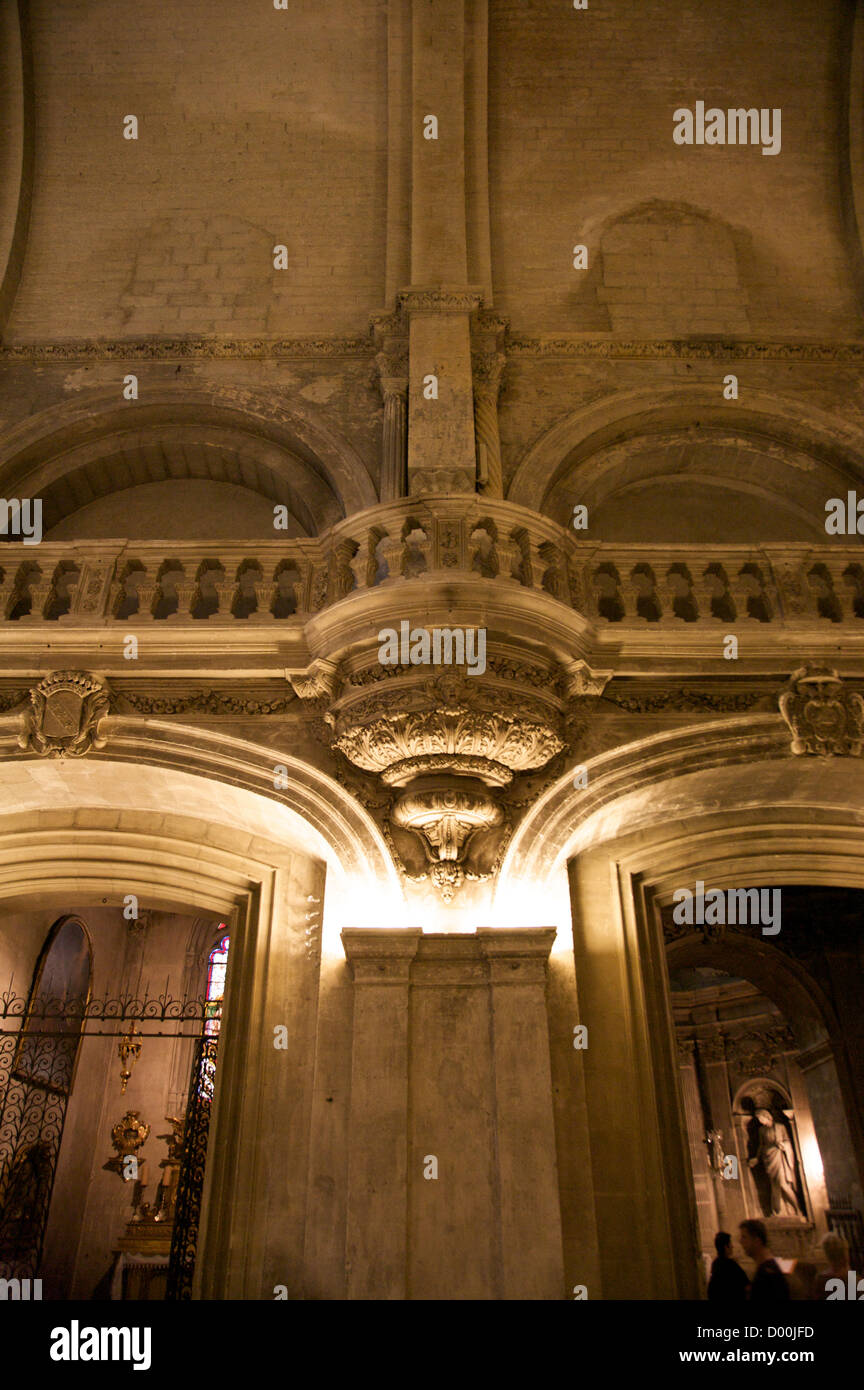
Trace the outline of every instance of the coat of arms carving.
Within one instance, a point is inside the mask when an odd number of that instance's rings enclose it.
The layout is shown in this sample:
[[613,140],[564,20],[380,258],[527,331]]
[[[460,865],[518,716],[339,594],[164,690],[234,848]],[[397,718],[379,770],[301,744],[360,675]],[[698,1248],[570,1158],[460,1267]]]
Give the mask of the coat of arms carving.
[[788,685],[779,697],[780,711],[792,734],[791,753],[827,756],[860,756],[864,745],[864,701],[859,693],[847,690],[836,671],[825,667],[805,666],[793,673]]
[[30,690],[31,708],[23,715],[24,727],[18,739],[19,747],[42,756],[56,757],[81,756],[91,749],[104,747],[106,740],[98,736],[98,723],[109,709],[109,694],[103,683],[88,673],[80,671],[53,672]]

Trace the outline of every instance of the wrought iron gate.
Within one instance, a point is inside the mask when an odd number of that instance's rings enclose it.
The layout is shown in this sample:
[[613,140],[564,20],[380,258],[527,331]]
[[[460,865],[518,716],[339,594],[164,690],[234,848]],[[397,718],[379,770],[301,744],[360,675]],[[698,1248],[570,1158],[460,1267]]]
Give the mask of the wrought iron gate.
[[191,1296],[196,1256],[205,1168],[215,1077],[218,1036],[203,1036],[196,1043],[187,1104],[182,1165],[179,1178],[166,1298],[170,1300],[189,1300]]
[[194,1056],[187,1104],[174,1231],[172,1238],[167,1298],[191,1298],[215,1072],[220,1008],[202,998],[176,1000],[167,994],[100,1000],[68,1000],[41,996],[28,1000],[7,990],[0,998],[0,1278],[38,1278],[49,1211],[78,1048],[92,1037],[124,1037],[135,1024],[136,1037],[184,1037],[194,1042]]
[[56,1034],[31,1039],[44,1081],[33,1081],[19,1069],[21,1036],[18,1030],[0,1035],[0,1278],[34,1278],[38,1271],[68,1101],[68,1090],[63,1084],[67,1073],[66,1059],[58,1052]]

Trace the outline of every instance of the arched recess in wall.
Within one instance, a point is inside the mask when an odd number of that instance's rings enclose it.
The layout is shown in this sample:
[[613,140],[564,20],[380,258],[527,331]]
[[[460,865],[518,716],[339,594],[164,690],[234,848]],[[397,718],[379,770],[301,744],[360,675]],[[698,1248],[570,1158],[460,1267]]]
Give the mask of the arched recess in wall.
[[[230,787],[219,787],[219,798],[205,797],[205,814],[192,814],[196,779],[179,776],[153,785],[145,765],[109,784],[102,769],[77,764],[83,778],[70,790],[69,804],[59,804],[55,786],[33,796],[46,807],[40,815],[28,810],[0,818],[0,909],[4,914],[54,905],[92,902],[119,909],[130,892],[149,910],[214,915],[231,925],[233,955],[221,1034],[211,1133],[212,1150],[198,1236],[200,1253],[212,1235],[218,1255],[201,1253],[195,1267],[212,1280],[226,1273],[217,1263],[224,1223],[232,1225],[230,1247],[239,1246],[239,1278],[248,1267],[244,1242],[262,1239],[267,1213],[255,1214],[252,1194],[259,1190],[273,1144],[282,1144],[287,1175],[298,1172],[297,1153],[308,1140],[301,1124],[287,1138],[265,1110],[264,1096],[273,1093],[272,1050],[259,1046],[271,1015],[307,1014],[317,989],[321,953],[307,949],[310,901],[325,898],[323,864],[300,846],[290,843],[277,807],[263,810],[248,793],[239,804]],[[147,811],[124,810],[123,785],[128,795],[140,778],[152,798]],[[308,1077],[298,1068],[293,1113],[302,1114]],[[291,1087],[294,1078],[281,1069],[280,1085]]]
[[517,468],[508,493],[509,500],[550,516],[563,526],[570,526],[575,503],[588,506],[588,528],[578,538],[626,543],[645,540],[646,515],[651,518],[653,540],[682,544],[719,543],[831,542],[825,531],[825,503],[860,482],[864,457],[864,432],[797,401],[747,389],[746,402],[724,401],[721,391],[721,374],[735,371],[735,362],[718,364],[718,390],[710,395],[703,386],[626,393],[607,398],[565,417],[534,444]]
[[[573,326],[585,331],[611,332],[626,338],[682,338],[710,334],[746,334],[750,329],[749,302],[752,289],[748,272],[752,258],[751,237],[710,211],[682,200],[650,198],[606,215],[605,207],[600,214],[587,217],[579,234],[589,252],[588,267],[573,294],[570,308]],[[699,265],[704,273],[697,280],[692,266]]]
[[747,980],[758,987],[781,1011],[792,1027],[797,1045],[803,1050],[829,1040],[836,1043],[840,1041],[839,1027],[835,1012],[821,987],[800,963],[785,954],[768,941],[729,931],[720,940],[707,941],[701,931],[695,930],[666,945],[666,956],[670,974],[689,966],[704,966]]
[[[536,901],[559,904],[559,922],[566,929],[572,903],[565,870],[569,866],[572,885],[589,874],[615,875],[625,912],[632,911],[643,921],[645,961],[654,953],[655,914],[680,886],[703,880],[706,889],[774,885],[864,889],[864,833],[859,819],[864,790],[864,761],[856,758],[811,758],[790,756],[785,728],[772,732],[772,715],[739,717],[647,739],[588,761],[588,790],[574,789],[569,778],[558,783],[518,828],[502,867],[495,901],[525,925],[536,922]],[[830,1040],[859,1169],[864,1177],[864,1115],[860,1111],[860,1068],[824,993],[797,964],[780,956],[768,941],[725,934],[722,956],[699,943],[700,960],[730,973],[743,975],[779,1003],[796,1008],[802,1048]],[[678,965],[697,943],[685,937],[669,958]]]
[[[375,504],[377,496],[366,466],[354,448],[308,408],[249,391],[161,384],[142,391],[139,402],[123,402],[119,390],[91,392],[30,418],[7,436],[0,451],[0,479],[7,496],[42,498],[44,538],[217,539],[271,539],[294,535],[316,535],[345,516]],[[274,530],[274,504],[288,508],[289,528]]]

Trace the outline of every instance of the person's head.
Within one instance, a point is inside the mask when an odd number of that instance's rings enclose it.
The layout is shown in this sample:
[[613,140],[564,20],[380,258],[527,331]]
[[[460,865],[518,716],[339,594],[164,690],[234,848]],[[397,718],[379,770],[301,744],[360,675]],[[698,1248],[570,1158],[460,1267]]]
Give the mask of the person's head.
[[846,1273],[848,1269],[848,1258],[849,1252],[847,1243],[838,1233],[831,1231],[822,1238],[821,1247],[831,1269]]
[[730,1234],[726,1232],[720,1231],[715,1235],[714,1242],[716,1253],[719,1258],[722,1258],[731,1256],[732,1239]]
[[747,1256],[754,1259],[760,1256],[767,1246],[767,1230],[763,1221],[758,1219],[747,1219],[739,1225],[739,1236],[742,1248]]

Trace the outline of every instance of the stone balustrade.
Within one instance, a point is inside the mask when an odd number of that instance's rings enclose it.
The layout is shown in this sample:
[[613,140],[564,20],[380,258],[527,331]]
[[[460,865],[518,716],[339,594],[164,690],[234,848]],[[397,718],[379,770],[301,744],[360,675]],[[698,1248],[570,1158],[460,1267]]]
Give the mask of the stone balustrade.
[[772,623],[786,625],[864,621],[864,548],[855,544],[736,546],[633,546],[580,540],[549,519],[503,502],[448,498],[418,499],[380,506],[342,522],[320,537],[239,543],[105,541],[10,543],[0,546],[0,622],[49,622],[84,625],[118,622],[215,623],[301,621],[357,591],[426,577],[473,578],[539,590],[602,625]]

